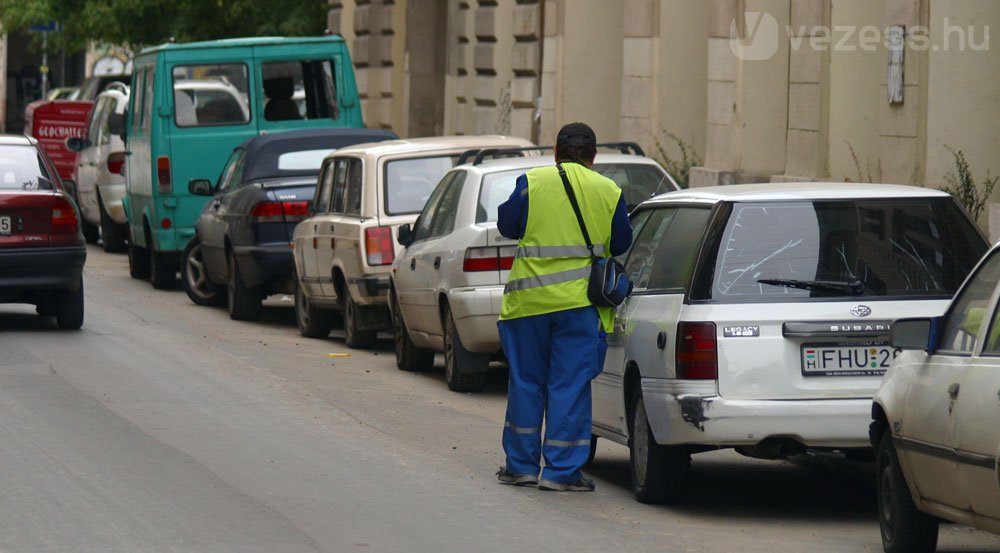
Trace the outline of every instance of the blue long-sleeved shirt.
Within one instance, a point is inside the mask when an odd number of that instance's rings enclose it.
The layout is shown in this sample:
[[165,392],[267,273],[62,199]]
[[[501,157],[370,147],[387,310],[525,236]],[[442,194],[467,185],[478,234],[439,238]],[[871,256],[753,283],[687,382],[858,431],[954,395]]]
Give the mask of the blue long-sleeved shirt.
[[[498,209],[498,216],[497,227],[500,233],[507,238],[516,239],[522,238],[525,232],[528,215],[528,195],[526,175],[520,175],[517,180],[515,187],[511,195]],[[617,256],[627,251],[632,243],[632,228],[628,216],[628,210],[622,194],[613,216],[610,242],[611,256]]]

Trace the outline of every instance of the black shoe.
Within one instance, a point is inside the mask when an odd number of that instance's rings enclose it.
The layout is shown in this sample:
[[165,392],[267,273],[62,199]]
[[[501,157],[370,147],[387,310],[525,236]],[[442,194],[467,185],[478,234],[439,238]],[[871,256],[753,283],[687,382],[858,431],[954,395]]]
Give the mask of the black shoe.
[[520,475],[509,472],[505,467],[501,467],[499,471],[496,474],[498,482],[502,484],[518,486],[534,486],[538,484],[537,477],[529,475]]
[[548,491],[564,491],[587,492],[591,492],[595,490],[595,485],[592,479],[582,477],[575,482],[569,483],[562,483],[546,480],[541,480],[538,484],[539,490]]

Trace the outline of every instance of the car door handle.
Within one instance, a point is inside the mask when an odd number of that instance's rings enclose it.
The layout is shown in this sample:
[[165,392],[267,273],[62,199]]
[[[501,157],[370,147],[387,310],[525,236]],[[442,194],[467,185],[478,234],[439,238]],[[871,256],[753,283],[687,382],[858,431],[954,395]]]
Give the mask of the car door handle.
[[439,257],[437,257],[434,259],[433,266],[435,269],[439,269],[441,264],[441,258]]
[[953,399],[957,397],[959,393],[960,389],[960,385],[957,383],[952,383],[948,389],[948,395]]
[[415,270],[416,261],[415,258],[412,258],[410,264],[410,266],[411,270]]
[[335,228],[333,224],[331,224],[329,228],[329,232],[332,233],[334,232]]
[[657,348],[663,350],[665,349],[667,342],[667,336],[666,332],[660,331],[657,336]]

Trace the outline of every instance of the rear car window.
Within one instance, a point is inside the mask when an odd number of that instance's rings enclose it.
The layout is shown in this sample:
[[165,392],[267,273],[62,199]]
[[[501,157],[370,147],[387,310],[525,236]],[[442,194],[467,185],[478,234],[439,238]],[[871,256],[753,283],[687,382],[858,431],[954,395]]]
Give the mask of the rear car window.
[[697,287],[701,292],[691,298],[727,301],[791,301],[817,297],[911,297],[944,298],[952,296],[987,249],[986,243],[970,221],[950,198],[898,198],[843,201],[733,203],[726,227],[698,280],[711,279],[711,286]]
[[0,190],[17,190],[21,191],[48,190],[54,189],[54,185],[45,166],[44,162],[37,151],[31,146],[5,146],[0,148]]
[[696,264],[700,241],[688,238],[704,235],[711,216],[711,209],[707,207],[662,207],[644,210],[633,215],[632,220],[635,229],[633,245],[626,255],[625,270],[634,285],[634,293],[651,292],[683,292],[689,283]]
[[262,63],[262,80],[264,100],[264,118],[269,121],[327,119],[337,119],[339,116],[332,64],[329,59],[325,59],[272,62]]
[[332,149],[318,149],[314,150],[297,151],[284,153],[279,155],[277,161],[277,170],[282,171],[314,170],[318,171],[325,157],[333,151]]
[[248,74],[247,65],[240,63],[175,66],[172,73],[173,78],[175,122],[178,127],[193,127],[244,124],[250,122],[250,113],[248,103]]
[[448,171],[455,165],[458,156],[454,155],[392,160],[385,164],[385,212],[390,215],[413,214],[420,213],[437,184]]

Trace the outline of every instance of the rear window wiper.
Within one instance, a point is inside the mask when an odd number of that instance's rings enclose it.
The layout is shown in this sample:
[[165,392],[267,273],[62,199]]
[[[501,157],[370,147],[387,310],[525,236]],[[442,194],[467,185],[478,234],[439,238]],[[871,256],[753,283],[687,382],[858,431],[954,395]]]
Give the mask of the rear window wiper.
[[856,280],[852,282],[828,281],[805,281],[786,279],[758,279],[758,283],[774,286],[801,289],[806,290],[849,294],[850,295],[861,295],[864,291],[864,284],[860,281]]

